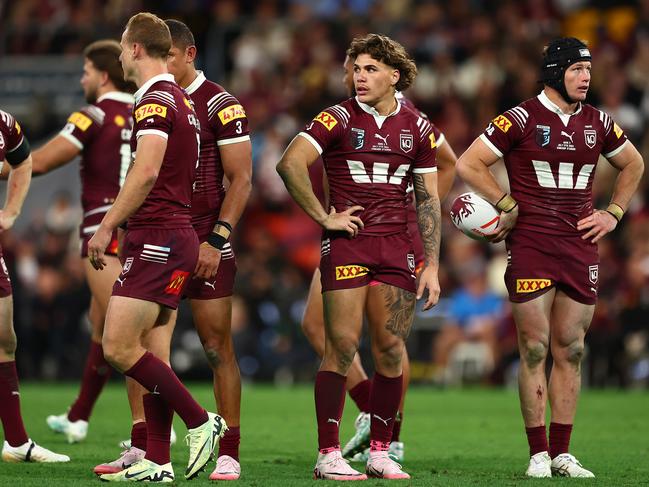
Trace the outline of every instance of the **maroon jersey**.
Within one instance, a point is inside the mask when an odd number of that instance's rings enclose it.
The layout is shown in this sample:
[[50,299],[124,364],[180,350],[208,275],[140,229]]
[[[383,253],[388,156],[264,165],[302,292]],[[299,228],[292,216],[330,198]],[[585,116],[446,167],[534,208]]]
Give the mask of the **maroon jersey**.
[[128,229],[150,227],[169,229],[186,228],[191,227],[191,217],[190,212],[193,182],[199,155],[199,137],[200,127],[191,103],[182,90],[175,82],[172,74],[163,74],[150,78],[135,94],[136,102],[133,113],[134,125],[131,141],[132,152],[135,158],[138,138],[144,135],[155,135],[167,139],[167,145],[163,161],[156,182],[140,208],[128,219]]
[[[23,144],[24,138],[22,130],[19,124],[12,115],[7,112],[0,110],[0,163],[8,157],[11,158],[10,154],[18,149]],[[18,164],[23,161],[14,161]]]
[[398,103],[395,111],[387,116],[380,116],[374,108],[350,98],[340,104],[326,109],[316,116],[300,135],[310,141],[322,156],[329,185],[330,204],[339,212],[357,204],[365,208],[358,215],[366,226],[360,233],[367,235],[388,235],[406,231],[408,206],[406,189],[413,173],[436,172],[436,143],[431,124],[411,110]]
[[130,143],[132,128],[132,112],[134,99],[131,94],[120,92],[110,92],[99,97],[96,103],[85,107],[71,114],[60,135],[77,147],[81,152],[80,172],[81,186],[81,199],[84,217],[80,231],[82,238],[91,236],[97,229],[104,215],[111,207],[120,189],[131,161],[131,150]]
[[519,204],[519,214],[516,228],[524,229],[556,235],[574,235],[577,231],[577,222],[593,212],[592,197],[593,174],[600,154],[609,159],[621,151],[627,140],[626,136],[607,114],[589,105],[581,104],[573,115],[564,114],[543,92],[538,96],[528,100],[494,119],[480,137],[498,157],[504,157],[512,195]]
[[225,193],[223,185],[224,172],[219,151],[220,146],[242,142],[250,140],[247,116],[241,104],[221,86],[206,79],[200,70],[197,77],[185,90],[194,103],[194,107],[201,127],[200,138],[200,155],[192,199],[192,218],[194,223],[199,223],[206,218],[218,216]]

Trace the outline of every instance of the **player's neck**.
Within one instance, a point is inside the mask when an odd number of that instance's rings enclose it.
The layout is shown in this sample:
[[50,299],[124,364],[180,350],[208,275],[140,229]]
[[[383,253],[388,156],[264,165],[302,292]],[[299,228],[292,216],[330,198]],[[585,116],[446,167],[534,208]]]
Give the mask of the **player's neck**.
[[116,87],[111,83],[98,87],[96,95],[97,99],[101,98],[103,96],[108,93],[118,91]]
[[548,99],[553,103],[565,114],[569,115],[575,113],[579,105],[579,102],[571,103],[567,102],[559,92],[551,87],[545,86],[544,91]]
[[184,75],[177,82],[183,89],[187,88],[198,76],[198,73],[192,63],[188,68]]
[[388,116],[396,110],[398,102],[395,97],[393,92],[389,96],[384,97],[377,101],[378,102],[372,106],[381,116]]
[[149,59],[142,61],[136,74],[136,78],[135,82],[138,88],[139,88],[152,78],[159,75],[168,73],[166,62],[162,60],[154,59]]

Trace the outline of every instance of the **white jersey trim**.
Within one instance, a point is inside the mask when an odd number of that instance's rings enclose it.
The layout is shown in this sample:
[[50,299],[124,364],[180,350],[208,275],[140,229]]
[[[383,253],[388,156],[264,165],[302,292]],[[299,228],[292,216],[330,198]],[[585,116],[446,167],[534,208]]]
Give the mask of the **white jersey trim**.
[[142,130],[139,130],[136,135],[136,139],[144,135],[156,135],[165,139],[168,140],[168,134],[163,131],[155,129],[146,129]]
[[428,167],[426,168],[414,168],[412,172],[414,173],[412,174],[417,174],[434,173],[438,171],[437,167]]
[[443,133],[440,133],[439,136],[440,137],[436,139],[436,146],[439,147],[442,145],[446,142],[446,139]]
[[300,132],[298,135],[303,137],[312,144],[320,155],[322,155],[323,151],[322,147],[319,144],[312,136],[305,132]]
[[245,135],[239,137],[226,139],[222,139],[217,141],[217,146],[220,146],[234,144],[247,141],[251,139],[250,138],[249,135]]
[[99,103],[105,99],[112,100],[125,103],[132,104],[135,102],[134,96],[128,93],[124,92],[114,91],[106,93],[98,98],[96,102]]
[[562,122],[567,126],[569,121],[572,116],[579,114],[582,110],[582,105],[579,101],[578,107],[573,114],[568,114],[564,113],[554,102],[553,103],[545,93],[545,91],[541,91],[541,92],[537,97],[541,104],[550,111],[558,115]]
[[198,70],[197,71],[197,77],[184,89],[186,93],[190,95],[194,93],[206,80],[206,78],[202,71]]
[[359,101],[357,96],[354,98],[362,110],[371,115],[372,115],[380,130],[386,119],[399,113],[402,105],[399,101],[395,95],[395,99],[397,106],[395,110],[389,114],[384,116],[380,115],[377,110],[373,107]]
[[622,145],[610,152],[606,154],[603,154],[604,157],[608,159],[615,156],[621,152],[629,141],[628,138]]
[[175,83],[175,80],[172,74],[167,73],[157,75],[151,78],[147,81],[136,91],[134,95],[136,102],[139,102],[149,89],[152,85],[159,81],[167,81]]
[[82,233],[85,235],[92,233],[95,233],[100,226],[100,224],[95,225],[82,228]]
[[80,150],[83,150],[84,146],[83,143],[71,134],[70,134],[63,131],[59,132],[59,136],[60,136],[67,140]]
[[479,138],[499,157],[501,158],[503,157],[503,153],[483,134],[481,134]]
[[84,217],[90,216],[99,213],[104,213],[108,211],[112,206],[112,204],[108,204],[110,205],[105,205],[94,209],[84,213]]

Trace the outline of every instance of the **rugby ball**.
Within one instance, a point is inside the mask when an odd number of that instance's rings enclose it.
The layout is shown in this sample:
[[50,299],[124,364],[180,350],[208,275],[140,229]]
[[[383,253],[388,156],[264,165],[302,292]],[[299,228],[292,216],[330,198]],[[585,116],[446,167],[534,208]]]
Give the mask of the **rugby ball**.
[[450,213],[451,219],[456,227],[465,234],[471,238],[478,240],[486,240],[485,235],[492,233],[498,225],[500,212],[490,203],[474,192],[468,192],[458,196],[454,201]]

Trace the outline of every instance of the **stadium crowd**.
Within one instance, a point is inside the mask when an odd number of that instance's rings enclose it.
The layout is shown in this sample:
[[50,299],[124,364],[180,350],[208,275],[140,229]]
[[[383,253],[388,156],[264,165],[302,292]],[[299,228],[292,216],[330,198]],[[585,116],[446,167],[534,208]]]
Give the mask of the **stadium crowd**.
[[[233,331],[242,374],[247,379],[284,381],[311,380],[318,364],[299,327],[310,277],[319,260],[320,229],[293,203],[274,167],[291,138],[323,107],[345,98],[341,65],[350,39],[359,34],[378,31],[399,40],[415,58],[420,74],[407,95],[436,124],[459,155],[497,113],[539,93],[537,54],[548,38],[561,34],[587,40],[595,59],[589,102],[609,113],[646,157],[649,146],[649,1],[611,2],[577,0],[469,1],[440,2],[408,0],[237,1],[209,0],[148,2],[24,0],[3,5],[0,54],[8,63],[12,56],[79,56],[85,45],[98,38],[119,38],[125,20],[135,12],[149,9],[164,17],[177,17],[187,22],[196,35],[199,65],[209,78],[219,81],[243,103],[250,121],[254,167],[253,192],[246,212],[235,233],[238,271],[233,309]],[[414,380],[444,383],[468,380],[515,384],[517,359],[516,336],[501,275],[505,264],[504,245],[479,244],[460,234],[446,216],[442,235],[441,281],[442,299],[434,317],[419,316],[410,339]],[[76,201],[62,193],[41,213],[21,216],[30,222],[25,230],[3,233],[2,245],[13,280],[19,348],[18,360],[23,378],[77,378],[87,345],[85,310],[88,298],[77,247],[77,230],[80,214]],[[593,323],[587,336],[586,383],[592,385],[646,386],[649,382],[649,186],[645,180],[619,230],[600,242],[600,293]],[[205,377],[207,365],[186,309],[181,309],[172,360],[175,369],[186,377]],[[65,120],[36,111],[20,120],[34,144],[62,128]],[[613,172],[604,160],[599,167],[594,191],[597,207],[605,206],[613,183]],[[449,201],[467,189],[457,182],[445,204],[447,216]],[[316,168],[312,180],[321,180]]]

